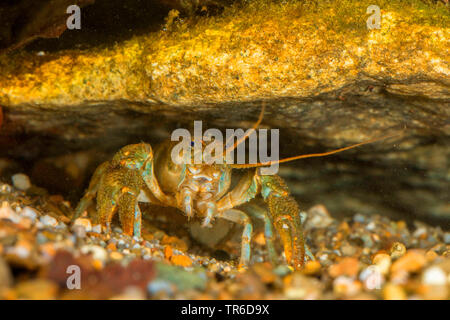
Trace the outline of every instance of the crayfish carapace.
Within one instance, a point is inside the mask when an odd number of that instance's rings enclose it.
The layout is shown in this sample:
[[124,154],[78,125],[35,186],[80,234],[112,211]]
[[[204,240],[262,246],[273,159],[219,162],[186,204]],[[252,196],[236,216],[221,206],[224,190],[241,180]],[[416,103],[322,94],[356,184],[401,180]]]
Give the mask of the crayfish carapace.
[[[87,191],[77,206],[75,217],[79,217],[93,202],[96,196],[96,212],[92,218],[94,222],[100,224],[110,230],[110,224],[114,214],[118,211],[123,230],[126,234],[137,237],[141,236],[141,212],[138,204],[141,192],[145,194],[147,201],[155,205],[175,207],[182,211],[189,218],[195,215],[203,218],[203,226],[207,226],[216,218],[222,218],[243,225],[240,262],[239,267],[246,267],[250,260],[253,227],[251,218],[256,217],[264,221],[264,232],[270,260],[275,264],[278,259],[274,244],[275,231],[280,235],[287,263],[297,270],[304,265],[306,248],[302,230],[302,224],[299,206],[291,195],[287,186],[283,179],[277,175],[262,175],[259,167],[269,166],[274,163],[282,163],[303,158],[324,156],[329,155],[386,138],[382,137],[324,153],[303,155],[269,162],[252,164],[176,164],[170,156],[175,143],[171,141],[164,142],[153,151],[151,146],[146,143],[127,145],[117,152],[111,160],[101,164],[94,173]],[[243,176],[234,188],[230,190],[232,169],[250,169]],[[251,210],[243,211],[240,206],[250,202],[260,195],[269,209],[267,210],[254,204],[250,205]],[[234,142],[233,149],[253,131],[248,130],[244,138]],[[263,107],[259,118],[253,129],[260,125],[264,111]],[[225,149],[224,154],[230,151]]]

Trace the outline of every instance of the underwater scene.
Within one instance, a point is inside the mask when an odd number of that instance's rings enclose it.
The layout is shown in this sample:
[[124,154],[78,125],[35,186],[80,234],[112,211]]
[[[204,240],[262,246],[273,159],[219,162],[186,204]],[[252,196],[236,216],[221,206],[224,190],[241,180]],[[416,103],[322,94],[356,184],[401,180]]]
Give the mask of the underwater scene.
[[[0,3],[0,300],[450,300],[450,5],[448,0],[7,0]],[[214,309],[197,309],[190,304],[178,314],[213,316]],[[253,307],[253,314],[269,312],[262,305]],[[249,313],[249,308],[237,309],[235,314]]]

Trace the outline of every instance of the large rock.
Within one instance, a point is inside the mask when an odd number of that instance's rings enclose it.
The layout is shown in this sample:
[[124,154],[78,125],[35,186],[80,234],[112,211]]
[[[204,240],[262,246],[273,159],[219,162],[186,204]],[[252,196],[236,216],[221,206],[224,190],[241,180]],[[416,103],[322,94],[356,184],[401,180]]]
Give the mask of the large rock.
[[327,158],[306,160],[282,166],[282,172],[303,207],[323,202],[333,214],[359,212],[390,214],[407,218],[424,218],[450,229],[449,186],[450,133],[449,118],[450,79],[449,10],[442,4],[429,6],[416,1],[391,1],[382,8],[381,30],[368,30],[366,25],[368,1],[345,1],[309,8],[297,3],[281,4],[257,1],[239,8],[227,8],[222,15],[211,17],[179,18],[172,10],[161,30],[107,46],[99,46],[84,50],[68,50],[36,55],[38,51],[23,51],[0,57],[0,101],[6,115],[0,136],[4,145],[0,154],[30,162],[42,157],[95,146],[112,152],[126,143],[143,140],[155,142],[169,136],[172,128],[192,126],[192,120],[205,120],[204,126],[226,128],[251,126],[264,100],[267,108],[263,126],[281,129],[281,155],[287,156],[305,152],[328,150],[390,133],[403,132],[401,136]]

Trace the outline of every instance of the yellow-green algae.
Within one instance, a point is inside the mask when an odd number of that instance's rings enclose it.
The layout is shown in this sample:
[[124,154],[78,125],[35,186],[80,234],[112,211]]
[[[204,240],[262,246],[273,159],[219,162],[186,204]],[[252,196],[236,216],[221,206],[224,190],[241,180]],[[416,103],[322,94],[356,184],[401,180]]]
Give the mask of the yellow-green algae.
[[[398,81],[417,77],[447,81],[450,74],[449,60],[450,18],[448,7],[441,5],[428,5],[419,0],[399,1],[349,1],[322,1],[316,5],[299,2],[276,3],[266,0],[257,0],[247,5],[228,8],[219,16],[170,21],[162,31],[137,37],[109,48],[99,48],[81,51],[71,50],[39,56],[34,53],[21,53],[0,57],[0,104],[5,106],[32,105],[48,108],[63,105],[84,105],[99,101],[124,100],[143,103],[152,102],[186,105],[232,101],[244,101],[277,97],[306,97],[338,89],[356,80],[363,74],[368,77]],[[366,8],[374,3],[382,9],[381,30],[368,30]]]

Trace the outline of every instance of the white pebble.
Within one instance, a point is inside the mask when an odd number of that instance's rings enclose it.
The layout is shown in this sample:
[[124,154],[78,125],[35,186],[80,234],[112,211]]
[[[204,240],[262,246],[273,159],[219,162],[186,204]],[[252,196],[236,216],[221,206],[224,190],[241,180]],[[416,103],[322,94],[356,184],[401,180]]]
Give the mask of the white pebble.
[[151,296],[162,292],[167,294],[168,295],[172,295],[174,291],[173,284],[165,280],[163,280],[157,279],[149,283],[147,289]]
[[58,225],[58,221],[54,218],[48,215],[47,215],[40,217],[40,221],[43,225],[48,226],[56,227]]
[[21,215],[28,218],[34,222],[37,218],[38,215],[36,211],[32,208],[28,206],[25,206],[21,211]]
[[445,285],[447,281],[447,278],[445,273],[440,267],[435,266],[433,267],[427,268],[423,274],[423,278],[422,279],[424,284],[431,285]]
[[446,232],[444,235],[444,241],[446,244],[450,244],[450,232]]
[[0,192],[5,194],[10,193],[11,193],[12,189],[12,187],[10,185],[6,184],[2,184],[0,188]]
[[100,234],[102,231],[102,226],[99,224],[95,225],[92,228],[92,232]]
[[73,227],[78,226],[80,226],[84,228],[86,232],[90,232],[92,230],[92,226],[90,220],[86,218],[79,218],[75,220],[73,224]]
[[22,246],[18,245],[20,246],[16,246],[12,248],[11,247],[10,253],[11,253],[23,259],[26,259],[30,254],[29,248]]
[[85,245],[80,249],[83,254],[87,254],[91,253],[94,259],[102,261],[104,261],[106,260],[108,255],[106,251],[106,250],[99,246],[95,245]]
[[374,290],[381,289],[381,288],[385,281],[383,276],[379,269],[377,265],[372,265],[363,270],[360,274],[359,277],[360,280],[368,290]]
[[0,219],[7,219],[13,222],[13,223],[17,223],[21,220],[20,216],[16,214],[16,213],[11,207],[7,201],[3,201],[2,205],[0,208]]
[[12,176],[12,180],[14,187],[15,187],[20,190],[25,191],[31,187],[31,183],[27,175],[26,175],[22,173],[19,173]]

